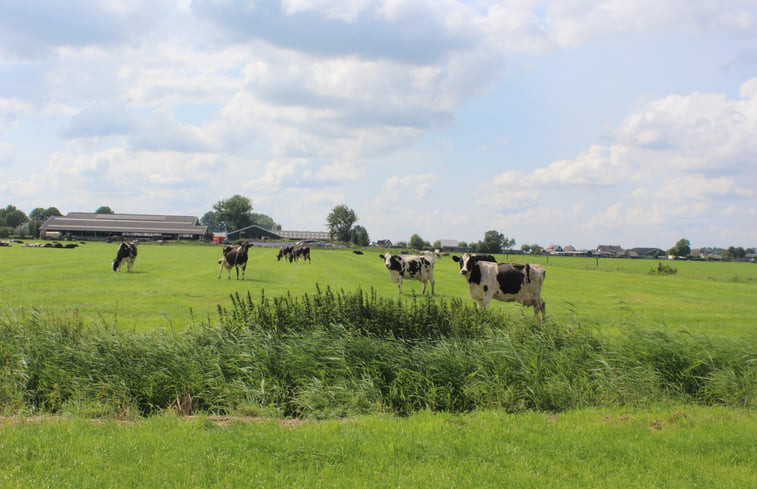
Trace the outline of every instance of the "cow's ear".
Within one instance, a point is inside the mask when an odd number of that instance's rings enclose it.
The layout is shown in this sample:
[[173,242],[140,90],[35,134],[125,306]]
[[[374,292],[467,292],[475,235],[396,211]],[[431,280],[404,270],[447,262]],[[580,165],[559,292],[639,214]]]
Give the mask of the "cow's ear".
[[385,255],[379,254],[378,256],[382,259],[386,260],[384,259],[386,259]]
[[453,256],[453,261],[458,262],[462,259],[458,256]]

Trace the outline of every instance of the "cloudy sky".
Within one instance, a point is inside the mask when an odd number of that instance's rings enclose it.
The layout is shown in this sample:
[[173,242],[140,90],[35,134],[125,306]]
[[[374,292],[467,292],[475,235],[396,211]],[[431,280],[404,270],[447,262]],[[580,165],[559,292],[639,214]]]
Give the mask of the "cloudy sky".
[[239,193],[250,198],[255,209],[291,230],[326,230],[326,216],[336,204],[352,207],[372,239],[408,240],[414,233],[431,242],[438,239],[481,240],[487,230],[496,230],[520,244],[558,244],[590,249],[598,244],[669,247],[684,237],[694,246],[757,246],[757,2],[753,0],[511,0],[101,0],[0,0],[0,205],[12,204],[28,213],[34,208],[56,206],[64,213],[110,206],[115,212],[202,215],[217,201]]

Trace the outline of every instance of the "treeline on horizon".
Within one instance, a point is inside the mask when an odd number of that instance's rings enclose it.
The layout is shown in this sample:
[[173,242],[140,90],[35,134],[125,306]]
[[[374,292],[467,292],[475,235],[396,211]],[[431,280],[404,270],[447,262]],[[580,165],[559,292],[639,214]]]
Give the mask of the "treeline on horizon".
[[164,412],[251,415],[274,417],[333,418],[375,413],[405,415],[421,410],[464,412],[480,409],[502,409],[510,413],[531,410],[554,412],[590,406],[641,406],[668,401],[753,408],[757,384],[757,342],[747,339],[712,338],[629,326],[622,334],[608,338],[582,326],[508,316],[501,311],[479,311],[465,301],[417,297],[410,301],[378,297],[374,291],[336,292],[328,288],[301,296],[259,297],[234,295],[229,307],[218,307],[218,318],[197,322],[182,330],[124,331],[108,323],[86,324],[78,317],[53,317],[37,312],[0,318],[0,414],[71,413],[93,417],[141,417]]
[[[199,221],[208,226],[207,240],[212,238],[212,231],[224,229],[234,230],[254,223],[270,230],[277,225],[272,218],[264,214],[253,213],[251,200],[238,194],[228,199],[218,201]],[[56,207],[36,208],[27,216],[24,212],[9,204],[4,208],[0,208],[0,238],[5,239],[15,237],[20,239],[38,237],[40,227],[48,217],[63,215]],[[358,219],[357,214],[346,206],[338,204],[326,218],[333,238],[359,246],[370,246],[370,239],[366,228],[354,224]],[[497,254],[504,253],[541,254],[545,248],[538,244],[522,244],[517,251],[514,248],[516,241],[495,230],[489,230],[484,233],[483,240],[469,243],[460,241],[458,247],[472,252]],[[726,248],[704,247],[693,250],[688,239],[683,238],[665,252],[669,255],[685,258],[693,258],[692,251],[711,255],[719,255],[720,259],[728,261],[748,259],[748,255],[755,255],[755,248],[749,248],[730,246]],[[402,241],[394,245],[400,248],[408,248],[422,250],[438,249],[442,247],[440,239],[431,243],[414,233],[407,242]],[[101,206],[93,212],[111,214],[115,212],[108,206]]]

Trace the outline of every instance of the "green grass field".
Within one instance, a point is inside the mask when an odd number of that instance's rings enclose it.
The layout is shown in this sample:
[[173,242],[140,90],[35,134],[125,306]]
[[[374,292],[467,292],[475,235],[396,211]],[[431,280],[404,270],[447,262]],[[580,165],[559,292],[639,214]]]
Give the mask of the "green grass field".
[[680,406],[654,406],[642,411],[635,409],[580,410],[558,415],[531,412],[511,416],[491,410],[463,416],[422,412],[407,418],[379,416],[317,422],[296,422],[220,420],[203,417],[189,419],[161,416],[135,422],[95,422],[74,418],[49,418],[41,422],[0,420],[0,488],[39,487],[74,488],[132,487],[137,488],[178,487],[205,488],[253,487],[258,488],[541,488],[754,488],[757,450],[757,419],[752,413],[733,409]]
[[[386,297],[396,297],[396,290],[375,249],[366,249],[364,255],[356,255],[347,250],[313,248],[311,264],[276,262],[277,248],[251,248],[246,281],[227,280],[226,271],[218,281],[219,246],[193,244],[141,245],[133,273],[112,272],[110,267],[116,251],[116,244],[88,243],[76,249],[0,248],[0,309],[3,314],[25,315],[35,308],[44,314],[72,317],[116,325],[120,328],[142,330],[158,327],[183,328],[193,322],[216,318],[217,305],[227,305],[231,294],[250,292],[253,297],[312,293],[316,286],[353,291],[360,287]],[[649,275],[658,261],[643,260],[510,256],[497,258],[541,263],[547,268],[547,276],[543,290],[548,315],[559,322],[576,322],[610,333],[626,325],[663,328],[715,335],[739,336],[752,331],[757,322],[757,265],[749,263],[668,262],[679,271],[673,276]],[[446,257],[436,262],[436,296],[470,300],[465,282],[458,274],[458,264]],[[494,302],[494,306],[518,316],[532,314],[518,305]],[[420,293],[421,283],[407,280],[403,287],[405,298]]]
[[[272,334],[237,335],[219,325],[218,305],[232,309],[230,295],[301,296],[320,289],[371,290],[383,298],[396,298],[396,290],[375,249],[358,256],[347,250],[313,249],[313,264],[276,262],[276,249],[252,248],[246,281],[217,279],[220,248],[206,244],[141,245],[134,274],[109,270],[117,245],[91,242],[75,249],[0,248],[0,319],[5,318],[0,353],[0,397],[14,416],[0,419],[0,488],[37,487],[303,487],[414,487],[637,488],[754,487],[757,448],[757,419],[754,415],[753,348],[757,310],[757,265],[746,263],[671,262],[677,273],[668,277],[648,274],[657,261],[538,257],[530,260],[546,266],[547,327],[531,329],[531,311],[514,304],[494,303],[493,307],[517,319],[496,338],[413,342],[371,340],[353,332],[317,330],[277,342]],[[318,421],[178,416],[169,404],[182,387],[196,400],[230,397],[232,387],[248,392],[249,414],[278,415],[261,402],[275,390],[296,390],[296,400],[317,418],[319,402],[375,402],[377,390],[370,375],[408,361],[391,384],[426,407],[405,415],[373,414]],[[528,397],[569,401],[583,392],[609,397],[603,406],[545,412],[527,409],[509,415],[503,407],[463,413],[429,412],[460,381],[461,395],[485,397],[487,389],[501,387],[503,396],[513,395],[517,380]],[[686,382],[709,381],[709,407],[679,400],[687,397],[654,390],[669,365]],[[472,302],[456,263],[446,257],[436,263],[437,297]],[[125,412],[112,414],[127,393],[165,399],[154,403],[159,414],[143,418],[127,403]],[[580,334],[584,329],[612,337],[593,364],[577,362],[600,340]],[[335,376],[365,368],[374,348],[379,362],[354,381]],[[276,386],[264,383],[266,368],[279,369],[286,382]],[[56,416],[28,417],[37,405],[55,406]],[[404,302],[420,292],[420,283],[411,281],[404,284]],[[659,336],[646,329],[687,330],[694,335]],[[592,368],[602,385],[587,386],[582,383]],[[50,397],[38,401],[26,397],[27,386]],[[696,372],[708,362],[719,368],[698,378]],[[631,352],[652,362],[634,367]],[[505,370],[509,358],[523,371]],[[618,335],[627,325],[639,333]],[[563,371],[545,370],[551,360]],[[517,348],[511,342],[519,333],[524,335]],[[699,336],[726,337],[711,343]],[[347,352],[358,360],[347,364]]]

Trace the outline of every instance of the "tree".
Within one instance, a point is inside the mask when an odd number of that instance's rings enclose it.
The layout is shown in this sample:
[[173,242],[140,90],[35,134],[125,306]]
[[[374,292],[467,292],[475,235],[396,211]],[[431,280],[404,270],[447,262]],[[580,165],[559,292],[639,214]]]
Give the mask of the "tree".
[[674,247],[668,250],[668,254],[671,255],[681,257],[685,257],[690,255],[691,251],[690,243],[688,239],[681,239],[676,242]]
[[217,213],[214,211],[208,211],[200,218],[200,222],[204,225],[208,227],[208,232],[221,232],[225,231],[225,225],[218,220]]
[[100,208],[99,206],[95,212],[97,214],[114,214],[114,211],[108,206],[101,206]]
[[0,209],[0,226],[6,226],[11,228],[15,228],[20,225],[30,221],[29,220],[28,216],[22,211],[13,206],[14,205],[9,205],[4,209]]
[[415,249],[419,250],[423,250],[427,248],[430,248],[430,244],[422,239],[418,234],[413,234],[409,241],[409,247]]
[[514,244],[514,240],[510,240],[500,233],[495,230],[490,230],[485,233],[483,242],[478,242],[477,251],[483,253],[502,253],[503,247],[508,244],[510,248]]
[[353,225],[358,219],[356,213],[345,205],[341,204],[333,208],[331,212],[327,217],[327,223],[331,238],[337,240],[346,242],[350,241],[351,231]]
[[273,230],[276,225],[275,221],[270,217],[264,214],[252,213],[251,216],[253,224],[269,230]]
[[357,225],[351,229],[351,236],[350,241],[354,244],[358,246],[368,246],[370,243],[369,236],[367,230],[363,226]]
[[34,208],[29,215],[30,221],[28,228],[28,234],[34,236],[39,235],[39,228],[49,217],[62,215],[60,211],[55,207],[48,207],[47,209],[41,208]]
[[212,207],[216,214],[216,219],[218,223],[222,223],[228,231],[232,231],[244,228],[253,224],[252,209],[252,204],[250,199],[237,194],[228,199],[219,201]]
[[722,254],[724,260],[742,260],[746,258],[747,251],[741,247],[737,247],[729,246]]
[[46,209],[40,208],[33,209],[29,216],[32,221],[41,223],[45,221],[50,217],[55,216],[62,216],[62,213],[55,207],[49,207]]

